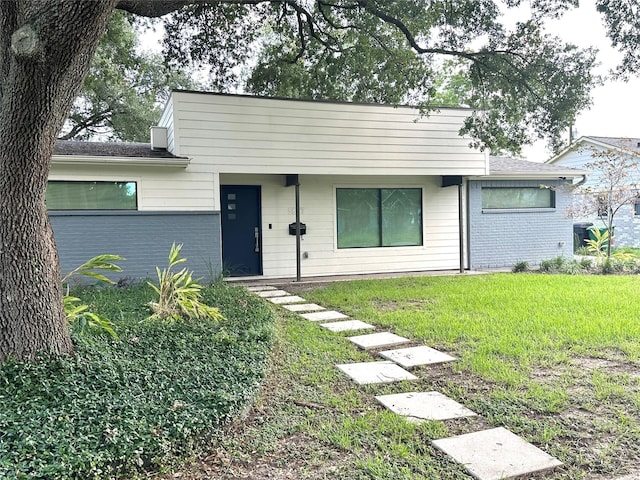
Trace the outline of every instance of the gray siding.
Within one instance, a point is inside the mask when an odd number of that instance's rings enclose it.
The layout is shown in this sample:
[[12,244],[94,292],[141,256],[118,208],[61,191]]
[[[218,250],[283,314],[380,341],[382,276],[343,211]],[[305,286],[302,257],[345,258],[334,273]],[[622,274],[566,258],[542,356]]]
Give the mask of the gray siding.
[[182,254],[188,261],[183,265],[193,270],[196,278],[202,277],[207,281],[218,277],[221,272],[221,241],[219,212],[116,212],[75,211],[71,212],[49,212],[60,257],[63,275],[95,255],[103,254],[117,254],[127,259],[120,263],[124,272],[109,275],[113,280],[155,278],[156,274],[155,267],[165,268],[168,255],[172,243],[183,244]]
[[[561,187],[561,182],[545,180],[535,181],[490,181],[470,181],[468,187],[470,268],[474,269],[511,267],[519,261],[526,261],[531,265],[538,265],[541,260],[562,256],[571,257],[573,248],[573,235],[572,220],[568,215],[568,210],[571,203],[571,192]],[[538,186],[542,184],[558,187],[556,191],[556,208],[550,209],[483,211],[482,206],[481,191],[482,187],[515,187]]]

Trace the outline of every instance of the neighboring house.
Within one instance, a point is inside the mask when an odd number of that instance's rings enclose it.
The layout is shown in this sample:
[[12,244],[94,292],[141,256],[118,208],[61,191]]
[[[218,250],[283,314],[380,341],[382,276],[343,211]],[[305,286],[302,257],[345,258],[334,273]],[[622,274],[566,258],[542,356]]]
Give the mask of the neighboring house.
[[470,264],[475,268],[487,268],[511,266],[520,261],[525,261],[531,265],[537,265],[542,260],[560,256],[569,257],[573,255],[573,235],[572,222],[567,213],[572,201],[572,192],[567,186],[571,184],[573,178],[580,177],[588,172],[563,167],[505,157],[490,157],[490,176],[470,178],[468,183]]
[[[155,275],[155,266],[165,264],[171,242],[184,243],[184,253],[197,276],[214,277],[218,275],[277,277],[314,276],[510,266],[519,259],[537,263],[540,259],[565,253],[560,243],[570,241],[571,220],[553,223],[565,199],[554,192],[545,207],[520,205],[517,212],[481,206],[481,189],[506,186],[503,203],[518,190],[531,192],[530,186],[571,176],[570,170],[545,166],[497,169],[493,178],[487,154],[469,147],[470,140],[457,134],[470,110],[445,108],[424,117],[414,108],[329,102],[307,101],[176,91],[171,96],[160,122],[162,128],[153,128],[151,145],[59,142],[54,154],[47,199],[64,272],[98,253],[117,253],[127,258],[122,275],[137,278]],[[531,240],[520,237],[521,228],[537,223],[549,233],[540,257],[533,254]],[[298,215],[304,227],[298,254],[295,222]],[[507,218],[507,225],[487,230],[487,224]]]
[[[640,162],[640,138],[631,138],[584,136],[578,139],[565,149],[551,159],[547,163],[553,165],[581,169],[587,169],[586,164],[594,161],[593,151],[602,151],[613,150]],[[621,207],[614,217],[614,224],[615,244],[619,246],[627,246],[640,247],[640,201],[636,200],[635,204],[630,203]],[[589,222],[602,229],[605,225],[597,213],[584,216],[577,216],[573,219],[575,223]],[[597,190],[600,177],[592,172],[588,177],[585,186]],[[630,183],[640,184],[640,175],[633,175],[639,178],[629,178]],[[574,197],[576,203],[575,210],[579,211],[579,195]]]

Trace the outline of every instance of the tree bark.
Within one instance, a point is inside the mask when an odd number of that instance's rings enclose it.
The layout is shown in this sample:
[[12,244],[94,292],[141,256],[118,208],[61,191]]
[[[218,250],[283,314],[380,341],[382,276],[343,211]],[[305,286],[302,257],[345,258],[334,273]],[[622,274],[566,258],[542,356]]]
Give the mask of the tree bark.
[[15,0],[0,2],[0,201],[0,362],[10,356],[20,359],[30,358],[41,352],[64,354],[73,350],[63,306],[59,261],[45,203],[45,194],[54,142],[67,114],[87,72],[94,52],[116,0],[95,1],[91,0]]

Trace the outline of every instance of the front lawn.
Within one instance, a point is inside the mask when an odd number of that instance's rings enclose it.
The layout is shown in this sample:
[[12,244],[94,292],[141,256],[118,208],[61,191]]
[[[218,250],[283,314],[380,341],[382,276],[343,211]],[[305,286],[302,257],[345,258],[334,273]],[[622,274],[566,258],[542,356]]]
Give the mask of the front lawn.
[[[415,369],[420,380],[381,386],[359,386],[347,379],[334,364],[372,360],[369,353],[359,351],[341,334],[334,334],[281,308],[271,371],[260,399],[247,420],[233,425],[212,456],[192,470],[181,472],[183,479],[339,479],[360,480],[471,479],[464,469],[431,446],[430,440],[504,425],[566,464],[550,474],[531,477],[559,480],[593,479],[604,480],[635,471],[640,463],[640,307],[637,295],[640,280],[633,276],[500,275],[409,278],[390,280],[339,282],[327,285],[285,285],[285,289],[326,307],[336,309],[459,357],[459,362]],[[384,410],[373,399],[377,394],[438,390],[477,412],[479,417],[454,421],[414,424]]]

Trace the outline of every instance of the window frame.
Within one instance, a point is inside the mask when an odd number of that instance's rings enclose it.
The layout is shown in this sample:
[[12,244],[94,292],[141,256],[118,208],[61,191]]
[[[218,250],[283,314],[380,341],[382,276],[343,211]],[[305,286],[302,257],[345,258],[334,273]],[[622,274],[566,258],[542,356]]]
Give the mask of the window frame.
[[[424,248],[424,223],[425,219],[424,210],[424,187],[415,185],[387,186],[359,185],[355,186],[349,185],[334,186],[334,194],[333,198],[334,202],[335,226],[334,230],[336,250],[371,249],[378,249],[382,248],[386,249],[399,248]],[[377,216],[378,228],[378,245],[350,246],[340,246],[338,191],[341,190],[375,190],[378,194]],[[384,245],[384,241],[383,194],[385,190],[397,191],[398,190],[415,190],[419,195],[419,199],[418,203],[420,214],[419,219],[420,223],[419,227],[420,243],[407,245]]]
[[72,178],[74,179],[64,178],[50,177],[47,182],[47,189],[50,182],[51,183],[73,183],[96,184],[134,184],[135,188],[135,204],[134,208],[83,208],[79,207],[73,208],[56,208],[50,209],[47,207],[48,211],[55,212],[71,212],[75,211],[84,212],[107,212],[111,211],[124,212],[134,212],[140,210],[140,178],[135,178],[97,179],[95,177],[83,178]]
[[[482,212],[487,213],[521,212],[532,211],[530,212],[550,211],[555,210],[557,202],[556,193],[553,189],[547,188],[541,188],[538,186],[482,186],[480,190],[480,201]],[[485,207],[484,204],[483,192],[486,190],[532,190],[549,192],[549,206],[542,206],[538,207],[534,206],[517,206]]]

